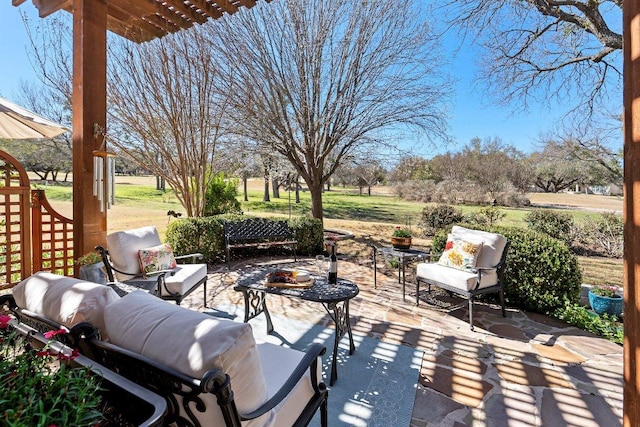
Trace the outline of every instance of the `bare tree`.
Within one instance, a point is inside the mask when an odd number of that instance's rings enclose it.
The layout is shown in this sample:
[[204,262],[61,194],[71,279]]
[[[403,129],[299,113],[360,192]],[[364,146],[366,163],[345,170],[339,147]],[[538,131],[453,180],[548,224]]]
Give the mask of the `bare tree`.
[[483,80],[488,83],[497,100],[507,103],[518,102],[526,109],[530,99],[553,100],[566,104],[568,100],[574,107],[586,106],[588,110],[580,109],[579,114],[589,116],[598,105],[620,97],[622,70],[621,66],[622,38],[622,0],[450,0],[445,3],[446,10],[450,13],[449,23],[459,28],[483,45],[484,56],[481,61]]
[[[288,159],[306,183],[311,193],[313,217],[322,218],[322,188],[339,165],[358,148],[369,145],[369,152],[389,141],[400,127],[416,127],[430,138],[445,137],[445,118],[443,100],[448,87],[438,49],[424,14],[417,10],[419,1],[383,2],[368,0],[348,0],[306,1],[283,0],[269,4],[268,9],[258,5],[248,13],[240,12],[232,19],[209,26],[212,40],[224,51],[225,81],[234,95],[237,132]],[[229,35],[233,35],[233,43],[228,43]]]
[[206,38],[198,27],[188,32],[181,32],[141,45],[135,45],[123,40],[112,43],[109,72],[110,128],[108,134],[110,143],[127,152],[130,157],[156,175],[164,178],[184,207],[188,216],[203,216],[206,189],[215,175],[210,172],[217,142],[222,138],[227,127],[225,119],[229,95],[216,86],[217,61]]
[[386,169],[382,166],[381,162],[375,159],[369,159],[358,162],[353,169],[355,176],[357,185],[359,189],[360,195],[362,195],[362,190],[365,186],[367,189],[367,195],[371,196],[371,187],[382,182],[385,178],[387,173]]

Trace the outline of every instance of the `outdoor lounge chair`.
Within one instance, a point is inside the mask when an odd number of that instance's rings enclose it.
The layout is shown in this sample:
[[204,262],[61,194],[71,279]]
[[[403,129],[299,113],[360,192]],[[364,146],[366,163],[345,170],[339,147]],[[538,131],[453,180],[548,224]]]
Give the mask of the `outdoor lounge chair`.
[[[438,262],[426,263],[418,263],[416,267],[416,305],[419,305],[419,293],[420,283],[427,284],[429,293],[432,285],[462,296],[468,299],[469,317],[470,330],[474,330],[473,319],[473,302],[475,297],[482,294],[499,293],[503,317],[505,318],[504,287],[504,278],[505,262],[509,244],[508,240],[503,236],[499,234],[469,229],[454,225],[448,237],[444,252]],[[461,308],[459,304],[452,309]]]
[[[206,308],[206,299],[207,265],[192,263],[202,258],[202,254],[192,254],[180,256],[174,256],[169,246],[161,243],[157,230],[153,225],[140,228],[131,230],[112,233],[107,236],[107,249],[100,246],[96,247],[103,259],[108,279],[111,283],[120,283],[148,291],[163,299],[174,301],[179,305],[183,299],[203,284],[204,304]],[[191,259],[192,264],[177,264],[177,261]]]

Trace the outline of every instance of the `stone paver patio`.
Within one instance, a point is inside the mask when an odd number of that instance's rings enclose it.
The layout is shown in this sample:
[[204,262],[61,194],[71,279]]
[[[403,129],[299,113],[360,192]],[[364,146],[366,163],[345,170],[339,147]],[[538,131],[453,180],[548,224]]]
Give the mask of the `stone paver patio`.
[[[350,303],[353,331],[391,343],[411,346],[425,351],[416,391],[411,426],[417,427],[510,426],[543,427],[570,426],[618,426],[622,424],[623,378],[622,347],[546,316],[508,308],[506,318],[501,317],[499,307],[480,303],[474,307],[475,331],[471,331],[467,322],[466,308],[448,314],[421,303],[418,308],[413,303],[415,296],[408,285],[407,301],[403,302],[401,289],[394,271],[378,274],[378,288],[374,289],[371,265],[339,261],[339,276],[357,282],[361,293]],[[213,306],[227,304],[243,305],[241,294],[232,290],[236,280],[249,265],[247,261],[236,263],[229,272],[224,267],[211,272],[208,284],[208,305]],[[313,304],[273,295],[267,300],[271,313],[309,322],[328,323],[328,317]],[[183,302],[183,306],[204,311],[201,292],[195,292]],[[315,267],[312,260],[304,259],[295,264],[313,271]],[[285,261],[277,261],[280,266],[293,266]],[[261,260],[250,260],[253,266]]]

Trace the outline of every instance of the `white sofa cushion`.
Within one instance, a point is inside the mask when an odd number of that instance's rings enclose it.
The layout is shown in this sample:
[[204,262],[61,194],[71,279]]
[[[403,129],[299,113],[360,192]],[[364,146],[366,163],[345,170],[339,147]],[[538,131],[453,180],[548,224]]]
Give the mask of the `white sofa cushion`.
[[[475,288],[478,274],[470,271],[465,271],[441,265],[437,263],[418,263],[416,267],[416,276],[427,279],[439,282],[462,291],[468,291]],[[498,284],[498,277],[495,269],[483,270],[479,288],[484,288]]]
[[[270,399],[281,388],[296,366],[305,356],[304,352],[266,342],[258,342],[257,346],[261,359],[263,372],[267,386],[268,394]],[[308,369],[304,375],[291,392],[276,408],[276,417],[275,426],[282,427],[291,427],[315,393],[312,386],[310,373]],[[322,362],[319,357],[317,368],[317,380],[322,382]]]
[[[254,410],[267,400],[268,396],[259,355],[250,325],[216,318],[172,304],[141,291],[136,291],[105,307],[105,319],[112,342],[117,345],[143,355],[192,377],[199,378],[209,369],[220,368],[230,376],[236,404],[239,412],[248,412]],[[194,409],[194,412],[203,425],[225,425],[214,394],[202,396],[209,410],[203,414]],[[276,415],[272,411],[257,419],[243,424],[245,426],[272,426]]]
[[482,248],[476,262],[476,267],[487,268],[495,267],[499,263],[507,241],[505,237],[499,234],[469,229],[458,226],[453,226],[451,233],[465,240],[476,242],[480,241],[484,242]]
[[25,279],[13,288],[12,293],[18,307],[31,311],[69,328],[80,322],[89,322],[100,330],[104,340],[109,339],[105,326],[103,309],[109,304],[120,299],[116,292],[108,286],[45,272],[38,272]]
[[146,226],[141,228],[124,231],[120,231],[109,234],[106,238],[107,248],[113,264],[115,268],[130,274],[123,274],[115,272],[116,279],[122,282],[133,278],[141,274],[138,252],[140,250],[160,245],[161,243],[157,230],[154,226]]

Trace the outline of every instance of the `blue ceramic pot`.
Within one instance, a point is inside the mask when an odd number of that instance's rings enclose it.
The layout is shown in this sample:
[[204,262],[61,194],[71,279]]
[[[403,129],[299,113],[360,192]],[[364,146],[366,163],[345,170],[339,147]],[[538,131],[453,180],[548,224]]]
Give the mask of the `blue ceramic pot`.
[[592,310],[598,314],[602,314],[605,313],[619,317],[622,315],[623,309],[623,297],[607,297],[595,294],[591,290],[588,292],[589,302]]

